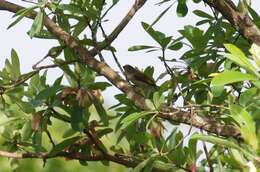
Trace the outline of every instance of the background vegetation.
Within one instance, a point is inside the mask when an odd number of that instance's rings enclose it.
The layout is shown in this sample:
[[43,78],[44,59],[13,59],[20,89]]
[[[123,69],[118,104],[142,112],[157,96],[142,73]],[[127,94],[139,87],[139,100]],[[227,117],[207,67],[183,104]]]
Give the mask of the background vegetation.
[[[8,168],[4,162],[8,161],[13,171],[34,170],[51,171],[55,170],[72,171],[76,170],[107,171],[122,171],[130,169],[134,171],[246,171],[254,172],[260,169],[259,129],[260,49],[259,15],[250,5],[250,1],[242,0],[237,4],[230,0],[179,0],[175,1],[167,0],[158,1],[155,5],[164,5],[165,8],[152,23],[141,22],[143,33],[148,35],[154,40],[154,44],[130,45],[128,51],[140,51],[154,55],[164,67],[164,71],[158,76],[154,76],[154,71],[158,70],[157,66],[148,66],[143,70],[131,66],[131,59],[124,67],[117,58],[117,47],[112,46],[113,42],[135,15],[149,1],[143,0],[135,0],[131,8],[111,33],[106,33],[103,25],[107,20],[106,15],[118,4],[118,0],[109,1],[101,0],[73,0],[66,2],[61,0],[27,1],[32,6],[25,8],[5,0],[0,0],[0,10],[14,13],[14,20],[7,28],[12,28],[24,18],[32,18],[32,24],[26,33],[30,38],[57,40],[57,45],[51,48],[32,68],[29,73],[21,73],[21,68],[19,54],[13,49],[0,72],[0,94],[1,156],[10,160],[2,159],[4,168]],[[175,6],[177,6],[175,14],[180,17],[185,17],[189,9],[186,3],[203,3],[211,9],[211,14],[196,8],[191,11],[201,19],[193,26],[188,24],[179,30],[180,38],[165,34],[154,26]],[[110,107],[104,105],[107,99],[102,93],[110,86],[122,91],[113,95],[117,103]],[[54,83],[46,83],[49,68],[62,70],[62,76],[56,76]],[[117,67],[113,68],[107,64],[107,53],[111,54]],[[172,57],[169,52],[185,51],[180,57]],[[190,127],[188,132],[182,131],[180,123]],[[42,65],[47,58],[52,60],[50,64]],[[195,133],[194,128],[199,129]]]

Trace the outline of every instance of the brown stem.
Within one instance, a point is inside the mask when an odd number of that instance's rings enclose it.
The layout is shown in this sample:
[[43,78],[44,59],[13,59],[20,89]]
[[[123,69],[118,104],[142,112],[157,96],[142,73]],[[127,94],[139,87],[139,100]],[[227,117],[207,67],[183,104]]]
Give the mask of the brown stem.
[[183,111],[174,109],[175,108],[166,108],[161,110],[158,116],[161,118],[171,121],[176,121],[180,123],[184,123],[189,125],[191,124],[195,127],[203,130],[212,133],[226,137],[233,137],[240,140],[242,139],[240,131],[237,127],[233,126],[234,125],[223,124],[213,119],[207,118],[208,117],[203,117],[193,114],[192,115],[188,112]]
[[[203,148],[208,164],[209,168],[209,172],[214,172],[214,168],[211,160],[210,157],[206,144],[203,140],[202,142],[203,146]],[[203,131],[201,130],[202,135],[203,133]]]
[[49,159],[53,158],[62,157],[66,158],[79,160],[84,161],[110,161],[121,164],[128,167],[134,167],[137,165],[137,161],[129,157],[122,155],[113,155],[107,154],[106,156],[100,155],[90,156],[79,153],[74,153],[64,152],[64,151],[53,155],[46,153],[31,153],[33,152],[22,153],[2,151],[0,151],[0,156],[9,158],[24,159],[28,158],[45,159]]

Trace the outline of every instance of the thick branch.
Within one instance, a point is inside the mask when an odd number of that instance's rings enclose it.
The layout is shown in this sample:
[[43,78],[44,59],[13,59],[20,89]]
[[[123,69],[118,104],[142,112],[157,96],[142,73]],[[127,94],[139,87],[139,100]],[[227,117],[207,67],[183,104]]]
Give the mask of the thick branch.
[[134,167],[139,163],[129,157],[121,155],[112,155],[106,154],[105,156],[101,155],[98,155],[90,156],[79,153],[75,153],[61,152],[58,153],[53,155],[46,153],[17,153],[2,151],[0,151],[0,156],[4,157],[20,159],[32,158],[41,159],[49,159],[53,158],[62,157],[66,158],[79,160],[84,161],[109,161],[124,165],[124,166],[129,167]]
[[256,43],[254,44],[260,45],[260,31],[259,29],[246,13],[237,11],[237,8],[234,3],[230,0],[204,0],[207,4],[214,8],[218,11],[241,33],[241,35],[251,43]]
[[177,110],[173,108],[168,108],[166,109],[162,109],[162,110],[158,116],[162,118],[171,121],[176,121],[182,123],[183,123],[194,126],[194,127],[202,129],[211,133],[215,133],[215,134],[227,137],[233,137],[238,139],[242,139],[241,136],[241,134],[238,128],[232,125],[222,124],[215,120],[209,118],[203,117],[197,116],[199,115],[192,114],[189,112],[188,112]]
[[[134,102],[136,106],[144,110],[148,109],[145,102],[145,98],[136,93],[134,90],[126,81],[104,62],[100,62],[97,60],[83,47],[71,36],[61,28],[54,23],[49,17],[45,17],[44,22],[45,27],[54,35],[60,40],[64,42],[68,46],[74,50],[79,56],[82,62],[84,62],[86,65],[105,77],[118,88],[123,92],[127,94],[128,98]],[[213,122],[209,119],[205,117],[201,117],[194,114],[191,114],[184,111],[179,111],[176,114],[176,109],[169,109],[172,110],[167,113],[163,112],[159,115],[160,117],[168,120],[175,121],[188,124],[200,128],[209,132],[225,136],[240,138],[240,134],[239,130],[232,126],[223,125],[215,121]],[[22,7],[4,0],[0,0],[0,10],[5,10],[16,13],[18,11],[24,7]],[[26,16],[33,19],[36,16],[37,12],[33,12],[29,14]],[[141,2],[140,0],[135,2]]]

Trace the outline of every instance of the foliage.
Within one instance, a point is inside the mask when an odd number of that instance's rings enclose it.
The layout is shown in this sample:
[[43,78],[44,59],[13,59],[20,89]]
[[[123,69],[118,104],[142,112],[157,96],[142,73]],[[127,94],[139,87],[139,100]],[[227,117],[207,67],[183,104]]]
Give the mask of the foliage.
[[[173,1],[169,0],[158,1],[156,5],[164,5],[165,8],[152,23],[141,22],[144,34],[148,34],[155,42],[151,45],[133,45],[127,50],[132,51],[142,51],[146,53],[161,52],[159,58],[165,67],[165,72],[155,79],[157,87],[153,89],[127,85],[127,89],[121,88],[117,81],[123,81],[117,76],[112,80],[104,80],[100,82],[100,75],[107,76],[111,73],[106,74],[106,66],[101,70],[95,65],[84,65],[79,49],[84,47],[91,56],[93,46],[99,51],[95,54],[104,63],[103,51],[110,51],[116,60],[115,52],[117,47],[112,47],[109,42],[120,31],[116,30],[107,36],[102,26],[107,14],[120,0],[107,1],[103,0],[71,0],[69,4],[62,1],[51,1],[43,0],[30,7],[19,10],[15,15],[14,22],[10,24],[9,28],[13,27],[21,20],[28,15],[38,11],[27,34],[32,38],[47,39],[57,39],[59,44],[51,49],[43,59],[33,67],[33,71],[24,74],[20,73],[20,61],[16,51],[12,50],[10,59],[6,59],[5,65],[0,72],[1,95],[0,100],[2,149],[8,152],[29,153],[40,156],[44,163],[49,164],[49,158],[58,157],[78,160],[81,165],[86,166],[90,165],[88,161],[99,161],[106,166],[110,166],[110,161],[121,164],[136,171],[150,171],[154,170],[169,171],[204,171],[208,169],[223,171],[253,171],[260,168],[259,149],[259,125],[260,59],[260,47],[256,44],[251,44],[218,12],[213,9],[213,14],[207,13],[198,9],[188,9],[187,3],[203,3],[199,0],[188,1],[184,0]],[[185,17],[189,10],[193,11],[200,19],[195,26],[188,25],[179,30],[180,37],[175,38],[162,32],[154,27],[176,4],[176,16]],[[78,42],[80,46],[68,45],[67,41],[60,40],[49,27],[43,25],[47,16]],[[120,88],[123,92],[114,96],[118,103],[109,108],[105,104],[102,92],[111,86]],[[55,83],[46,83],[48,68],[60,68],[63,72],[62,76],[57,76]],[[208,132],[184,134],[180,126],[182,122]],[[145,108],[138,106],[129,90],[144,98]],[[228,131],[224,134],[219,130],[226,127],[232,127],[237,129],[241,135],[234,135]],[[172,59],[167,54],[171,51],[175,52],[180,50],[185,52],[181,57]],[[148,67],[143,71],[145,76],[151,79],[156,67]],[[46,57],[52,57],[53,65],[38,66]],[[13,157],[10,161],[12,169],[19,169],[19,160]],[[255,24],[259,23],[259,17],[254,10],[250,9],[250,14]],[[205,121],[204,125],[191,122],[196,117]],[[97,42],[99,35],[103,35],[104,42]],[[91,31],[91,35],[82,35],[87,31]],[[165,129],[166,125],[174,130],[170,131]],[[212,125],[211,130],[204,127],[208,125]],[[180,64],[185,64],[180,68],[175,68]],[[207,144],[203,148],[198,143]],[[57,128],[57,120],[61,123]],[[172,113],[171,109],[177,110]]]

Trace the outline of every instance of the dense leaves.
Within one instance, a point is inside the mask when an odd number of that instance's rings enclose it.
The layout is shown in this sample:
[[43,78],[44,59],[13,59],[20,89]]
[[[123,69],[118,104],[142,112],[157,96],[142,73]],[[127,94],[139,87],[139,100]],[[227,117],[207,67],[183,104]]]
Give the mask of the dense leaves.
[[[155,4],[165,7],[151,23],[141,22],[144,33],[151,37],[154,42],[150,45],[146,42],[136,45],[129,45],[128,51],[144,51],[151,54],[155,53],[165,68],[163,72],[155,79],[154,71],[158,70],[156,66],[148,66],[143,70],[135,69],[136,73],[142,76],[135,76],[136,83],[128,76],[126,79],[132,87],[122,86],[121,78],[114,73],[109,73],[115,79],[109,81],[100,76],[106,72],[103,63],[107,60],[103,55],[105,50],[111,52],[119,67],[123,69],[117,59],[115,53],[117,48],[108,45],[99,51],[97,47],[101,47],[115,35],[115,30],[109,38],[101,25],[107,20],[106,15],[121,1],[91,0],[51,1],[43,0],[30,7],[20,10],[15,15],[16,19],[7,27],[13,27],[34,10],[38,11],[27,34],[32,38],[49,39],[57,39],[57,45],[51,48],[45,57],[34,66],[33,71],[22,74],[20,61],[17,52],[13,49],[0,72],[0,130],[3,141],[3,148],[10,152],[24,152],[38,153],[35,155],[62,156],[78,159],[81,165],[88,165],[87,160],[101,160],[103,165],[110,165],[108,161],[113,161],[133,168],[133,171],[200,171],[212,170],[227,171],[257,171],[260,165],[259,158],[259,128],[260,120],[259,116],[260,68],[260,48],[257,44],[252,45],[240,35],[230,23],[214,10],[210,13],[197,9],[188,9],[188,3],[203,3],[199,0],[188,1],[184,0],[161,0]],[[95,50],[101,62],[99,66],[92,65],[86,66],[80,55],[79,47],[73,45],[67,46],[64,41],[58,40],[51,31],[44,27],[44,19],[48,15],[60,28],[69,34],[87,50]],[[175,36],[166,34],[155,26],[166,14],[173,15],[172,11],[173,7],[177,8],[175,14],[180,17],[185,17],[191,10],[200,19],[194,27],[188,23],[182,28],[178,28],[179,36]],[[107,97],[103,97],[103,93],[110,87],[116,86],[125,92],[113,95],[116,102],[108,108]],[[62,72],[62,76],[55,76],[56,80],[52,83],[47,82],[49,68],[59,68]],[[230,138],[227,133],[221,134],[222,127],[235,127],[242,135]],[[141,109],[134,101],[133,91],[142,97],[148,110]],[[194,116],[204,119],[200,124],[201,133],[194,133],[193,120]],[[153,87],[142,88],[137,83],[144,82],[146,78],[153,81]],[[259,25],[259,15],[251,8],[250,14],[254,22]],[[52,58],[52,64],[45,66],[38,65],[47,58]],[[14,169],[18,168],[18,159],[13,159],[10,166]],[[171,54],[181,50],[182,56],[172,58]],[[188,134],[183,128],[181,123],[186,123],[189,128]],[[58,120],[63,125],[62,129],[55,126]],[[207,132],[203,131],[209,124],[215,131],[206,128]],[[59,133],[53,138],[53,130]],[[190,115],[183,117],[181,113]],[[126,94],[125,90],[133,92]],[[126,72],[121,71],[123,77]],[[131,64],[131,58],[127,63]],[[110,83],[118,83],[114,86]]]

